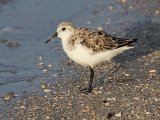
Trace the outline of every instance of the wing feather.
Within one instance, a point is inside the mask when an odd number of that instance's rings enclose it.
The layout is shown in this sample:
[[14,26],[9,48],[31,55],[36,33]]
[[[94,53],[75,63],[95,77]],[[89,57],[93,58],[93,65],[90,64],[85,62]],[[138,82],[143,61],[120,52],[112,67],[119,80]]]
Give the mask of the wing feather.
[[[105,32],[101,31],[96,31],[91,29],[81,28],[77,28],[77,29],[74,35],[71,37],[70,41],[70,43],[71,41],[73,46],[75,42],[78,42],[83,45],[91,49],[95,52],[100,52],[114,49],[128,45],[132,44],[131,43],[136,41],[138,39],[129,39],[117,38],[110,35]],[[76,37],[79,36],[78,38]]]

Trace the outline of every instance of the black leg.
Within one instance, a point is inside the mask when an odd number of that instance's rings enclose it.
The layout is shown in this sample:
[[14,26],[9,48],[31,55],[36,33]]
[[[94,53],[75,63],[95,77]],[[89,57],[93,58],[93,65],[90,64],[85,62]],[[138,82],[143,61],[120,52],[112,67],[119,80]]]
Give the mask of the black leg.
[[88,89],[89,94],[92,90],[92,84],[94,76],[94,71],[92,67],[90,67],[90,79]]
[[89,69],[90,67],[90,80],[87,88],[85,88],[79,91],[85,93],[90,93],[92,90],[92,84],[94,76],[94,71],[92,67],[90,65]]

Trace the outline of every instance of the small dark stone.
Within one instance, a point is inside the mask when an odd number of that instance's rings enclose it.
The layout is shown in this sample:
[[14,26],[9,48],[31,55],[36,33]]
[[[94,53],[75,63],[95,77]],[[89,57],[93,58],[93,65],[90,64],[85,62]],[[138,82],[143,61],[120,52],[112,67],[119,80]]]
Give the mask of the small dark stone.
[[34,79],[28,79],[25,81],[30,82],[34,81],[32,80]]
[[7,46],[11,48],[17,48],[21,45],[17,42],[10,42],[12,43],[8,43]]
[[107,100],[103,100],[103,103],[107,103],[108,101]]
[[14,92],[10,92],[8,93],[7,94],[7,95],[12,97],[15,98],[16,96]]
[[108,113],[107,118],[110,119],[112,118],[114,114],[112,113]]
[[71,64],[71,62],[67,63],[68,66],[72,65]]
[[1,44],[2,43],[5,43],[9,41],[6,39],[0,39]]

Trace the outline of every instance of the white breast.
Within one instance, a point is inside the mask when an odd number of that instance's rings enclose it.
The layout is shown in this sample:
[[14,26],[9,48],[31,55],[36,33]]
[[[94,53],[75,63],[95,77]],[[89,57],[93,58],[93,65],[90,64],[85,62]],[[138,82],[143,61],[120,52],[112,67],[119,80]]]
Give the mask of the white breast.
[[112,50],[109,50],[104,52],[94,53],[91,49],[86,47],[81,44],[76,44],[74,48],[73,50],[72,48],[72,50],[68,48],[66,41],[63,41],[62,39],[62,45],[64,50],[69,58],[75,62],[81,65],[86,66],[94,66],[100,63],[107,61],[109,61],[118,54],[121,53],[126,50],[131,48],[132,47],[127,47],[127,46]]

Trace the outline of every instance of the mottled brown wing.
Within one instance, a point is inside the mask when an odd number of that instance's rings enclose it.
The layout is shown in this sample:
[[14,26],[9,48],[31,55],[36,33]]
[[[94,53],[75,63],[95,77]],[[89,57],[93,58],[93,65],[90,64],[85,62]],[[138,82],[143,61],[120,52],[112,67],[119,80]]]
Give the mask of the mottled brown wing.
[[76,32],[75,31],[75,35],[72,38],[73,42],[72,40],[73,45],[77,40],[75,36],[79,36],[80,43],[85,46],[92,49],[94,52],[98,52],[110,50],[125,46],[125,45],[129,45],[133,42],[137,40],[138,39],[129,39],[117,38],[110,35],[105,32],[101,31],[97,31],[90,29],[82,28],[78,28]]
[[90,30],[92,29],[79,28],[82,30],[78,30],[77,34],[81,37],[81,44],[87,46],[85,47],[93,48],[91,49],[95,52],[99,52],[109,50],[114,49],[118,47],[117,41],[115,39],[111,39],[114,38],[110,35],[104,32],[100,31]]

